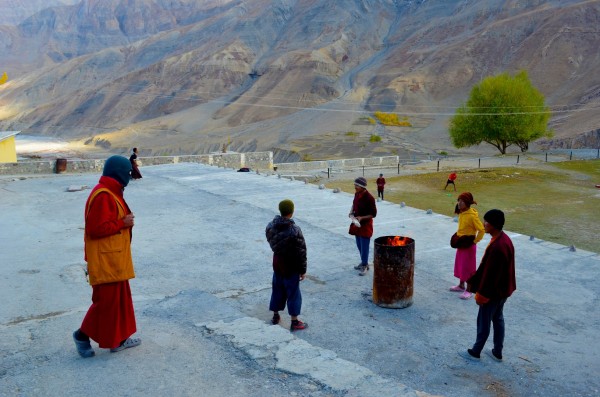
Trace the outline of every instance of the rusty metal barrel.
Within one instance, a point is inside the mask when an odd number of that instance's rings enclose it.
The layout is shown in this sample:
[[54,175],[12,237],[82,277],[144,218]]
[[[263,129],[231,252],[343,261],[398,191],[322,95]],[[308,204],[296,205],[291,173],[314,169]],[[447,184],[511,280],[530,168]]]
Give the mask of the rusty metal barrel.
[[66,171],[67,167],[67,159],[62,158],[58,158],[57,160],[56,158],[55,171],[58,174],[63,173]]
[[412,238],[400,236],[383,236],[374,239],[374,265],[373,288],[373,302],[381,307],[398,309],[407,307],[412,305],[414,278],[415,248],[415,242]]

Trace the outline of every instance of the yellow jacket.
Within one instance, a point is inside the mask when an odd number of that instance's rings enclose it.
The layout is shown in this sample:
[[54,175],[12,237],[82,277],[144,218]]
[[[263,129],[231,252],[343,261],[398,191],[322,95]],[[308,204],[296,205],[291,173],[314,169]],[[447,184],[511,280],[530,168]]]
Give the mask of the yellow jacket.
[[[131,252],[131,232],[129,228],[122,229],[116,234],[100,238],[92,238],[84,233],[85,249],[90,284],[95,285],[127,280],[135,277]],[[109,190],[109,189],[101,188],[94,191],[88,200],[88,212],[92,202],[100,192],[107,192],[116,200],[118,211],[118,219],[122,219],[126,215],[126,211],[117,197]]]
[[476,236],[474,242],[474,243],[478,243],[483,237],[485,233],[484,227],[482,223],[479,218],[477,210],[473,208],[469,208],[459,214],[458,219],[458,228],[457,233],[458,237],[466,235],[472,235]]

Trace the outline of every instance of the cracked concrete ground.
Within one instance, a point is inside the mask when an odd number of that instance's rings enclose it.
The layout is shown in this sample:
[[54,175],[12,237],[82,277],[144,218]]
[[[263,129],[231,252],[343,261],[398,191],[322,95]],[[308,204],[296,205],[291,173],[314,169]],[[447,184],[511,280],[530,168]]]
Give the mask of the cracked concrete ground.
[[[516,247],[518,289],[505,306],[506,327],[505,360],[500,364],[484,357],[479,363],[466,362],[456,352],[470,347],[475,337],[476,303],[461,300],[447,289],[455,282],[452,272],[454,252],[447,243],[457,224],[449,217],[379,201],[374,235],[405,235],[416,239],[414,305],[402,310],[385,309],[371,303],[372,273],[360,278],[352,268],[359,260],[354,241],[347,233],[350,195],[271,175],[243,173],[195,164],[143,167],[144,178],[129,185],[124,194],[136,217],[132,247],[137,276],[131,283],[142,346],[114,354],[96,347],[97,357],[82,360],[76,353],[70,333],[79,326],[92,296],[83,274],[83,207],[90,190],[70,191],[72,186],[94,186],[99,176],[91,174],[37,176],[24,178],[0,177],[0,279],[0,395],[155,395],[260,396],[268,395],[351,396],[381,395],[386,396],[442,395],[451,396],[589,396],[600,395],[600,349],[596,341],[600,324],[599,294],[600,256],[508,232]],[[289,317],[284,312],[280,326],[271,326],[268,308],[271,273],[271,253],[263,229],[276,213],[278,201],[290,197],[296,204],[295,220],[302,228],[308,244],[308,278],[302,283],[303,307],[301,318],[311,325],[306,331],[289,333]],[[479,259],[490,237],[486,237],[478,249]]]

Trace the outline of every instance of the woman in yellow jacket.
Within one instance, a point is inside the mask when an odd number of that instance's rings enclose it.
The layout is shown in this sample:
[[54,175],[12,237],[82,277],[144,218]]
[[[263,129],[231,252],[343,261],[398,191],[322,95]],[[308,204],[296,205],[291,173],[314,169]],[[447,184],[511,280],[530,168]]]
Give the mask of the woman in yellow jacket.
[[470,192],[463,192],[458,197],[458,226],[457,235],[463,242],[468,240],[467,244],[463,244],[457,249],[455,259],[454,274],[459,280],[459,284],[450,288],[451,291],[458,292],[462,292],[460,299],[467,299],[471,298],[472,294],[466,290],[465,282],[476,272],[476,245],[483,237],[485,233],[483,225],[479,218],[478,211],[470,206],[477,203]]

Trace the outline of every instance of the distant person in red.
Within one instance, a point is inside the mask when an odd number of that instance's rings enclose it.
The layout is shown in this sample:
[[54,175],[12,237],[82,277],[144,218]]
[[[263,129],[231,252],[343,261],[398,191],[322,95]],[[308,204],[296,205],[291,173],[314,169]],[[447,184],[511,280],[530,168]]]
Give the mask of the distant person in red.
[[379,178],[376,181],[378,195],[378,199],[380,196],[383,201],[384,199],[384,188],[386,181],[382,174],[379,174]]
[[353,268],[360,271],[358,275],[365,276],[369,268],[368,260],[369,256],[370,240],[373,234],[373,219],[377,214],[377,209],[375,199],[367,189],[367,180],[363,177],[359,177],[354,180],[355,193],[352,206],[349,215],[352,222],[349,229],[349,234],[354,235],[361,260],[360,264]]
[[444,189],[445,191],[449,184],[453,185],[454,189],[455,192],[456,190],[456,188],[455,181],[457,177],[457,174],[454,172],[450,173],[449,175]]
[[138,149],[137,148],[133,148],[133,152],[129,160],[131,164],[132,168],[131,178],[134,179],[141,179],[142,177],[138,167],[137,160]]
[[99,344],[99,348],[107,348],[113,353],[141,344],[140,338],[130,338],[136,331],[136,323],[129,280],[135,277],[131,251],[132,228],[134,224],[134,216],[123,197],[124,188],[129,182],[132,168],[129,160],[122,156],[112,156],[106,160],[101,178],[88,197],[85,208],[84,249],[89,281],[92,287],[92,303],[79,329],[73,332],[73,336],[78,353],[85,358],[94,356],[95,353],[90,343],[90,338]]

